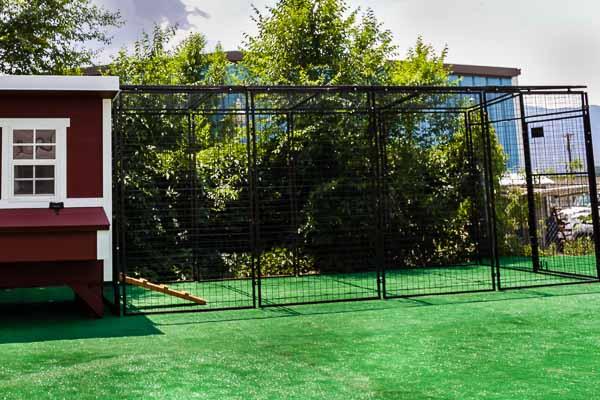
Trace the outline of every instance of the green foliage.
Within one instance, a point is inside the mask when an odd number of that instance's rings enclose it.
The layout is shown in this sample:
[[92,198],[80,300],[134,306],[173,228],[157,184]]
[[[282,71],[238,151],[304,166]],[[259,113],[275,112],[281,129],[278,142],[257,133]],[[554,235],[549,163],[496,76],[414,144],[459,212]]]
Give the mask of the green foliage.
[[397,126],[392,125],[392,133],[388,143],[388,190],[390,198],[387,203],[391,214],[388,230],[393,242],[406,243],[397,248],[393,257],[394,266],[448,265],[471,260],[475,255],[477,242],[473,230],[473,215],[482,208],[477,199],[482,189],[477,176],[477,164],[471,165],[467,152],[468,140],[463,124],[454,118],[446,122],[453,123],[444,130],[432,130],[429,134],[438,134],[435,138],[407,133],[405,122],[398,116]]
[[592,237],[582,237],[574,240],[566,241],[563,247],[563,254],[565,255],[572,256],[591,255],[595,254],[595,245]]
[[132,54],[123,48],[106,71],[106,75],[119,75],[122,84],[179,85],[214,85],[225,84],[229,64],[220,44],[213,53],[207,54],[205,37],[198,33],[192,33],[180,43],[172,47],[171,43],[175,34],[175,28],[163,28],[156,26],[151,34],[143,33],[142,38],[134,44]]
[[[189,210],[194,201],[205,206],[196,214],[201,224],[211,220],[216,232],[226,224],[234,226],[239,218],[227,212],[226,205],[240,199],[240,185],[244,184],[245,155],[246,147],[240,143],[240,131],[233,128],[227,121],[210,121],[204,116],[166,115],[165,114],[120,115],[118,119],[120,138],[126,149],[134,149],[119,163],[124,163],[125,174],[117,179],[125,185],[125,207],[135,220],[131,230],[126,228],[126,240],[130,254],[144,254],[143,260],[152,260],[151,265],[140,262],[130,265],[132,271],[151,279],[166,280],[189,279],[199,272],[191,270],[193,253],[191,232],[195,223],[183,210]],[[119,76],[123,84],[222,84],[228,64],[221,49],[207,56],[205,47],[206,41],[202,35],[192,34],[175,46],[170,46],[175,30],[156,27],[151,35],[146,34],[135,44],[131,53],[123,49],[105,73]],[[161,109],[166,101],[182,101],[177,95],[166,100],[159,95],[132,99],[124,95],[121,101],[126,105]],[[197,185],[203,190],[195,200],[190,190],[192,179],[198,179]],[[191,139],[198,146],[194,165]],[[215,254],[205,253],[203,260],[214,259]],[[213,126],[214,122],[219,122],[220,131],[216,132]],[[221,268],[227,267],[221,262]]]
[[351,11],[344,0],[279,0],[275,6],[267,8],[265,13],[255,9],[255,21],[258,27],[257,36],[246,35],[246,52],[243,65],[248,69],[251,82],[267,84],[371,84],[389,82],[390,63],[387,61],[395,55],[391,32],[383,29],[371,10],[359,16],[359,10]]
[[[186,279],[198,273],[203,278],[251,276],[251,244],[234,238],[248,236],[249,179],[248,174],[248,145],[244,120],[234,115],[201,116],[191,114],[191,131],[186,116],[157,115],[122,116],[120,129],[129,148],[139,148],[127,159],[126,206],[144,221],[135,223],[145,234],[133,233],[126,238],[130,253],[152,254],[153,265],[129,265],[141,274],[156,274],[160,280]],[[306,273],[350,272],[373,268],[377,225],[376,149],[370,133],[371,121],[363,115],[327,115],[295,114],[293,133],[288,132],[285,115],[257,115],[255,159],[261,230],[259,255],[262,274],[270,275]],[[386,240],[398,245],[389,262],[399,267],[465,262],[473,259],[477,250],[474,213],[483,207],[480,184],[483,135],[478,126],[471,131],[477,153],[472,161],[468,156],[469,137],[459,116],[386,115],[387,139],[387,205]],[[444,66],[445,49],[439,54],[420,38],[403,62],[388,61],[395,53],[390,32],[384,29],[371,12],[351,11],[343,0],[282,0],[264,13],[256,11],[258,34],[248,38],[243,66],[245,83],[278,84],[362,84],[437,85],[448,84],[448,72]],[[194,34],[172,47],[173,31],[156,28],[152,35],[144,35],[131,52],[122,51],[107,72],[120,75],[124,84],[197,84],[218,85],[232,82],[231,67],[220,47],[206,56],[204,37]],[[149,95],[135,99],[146,107],[161,108],[165,101],[183,102],[194,101],[174,95],[167,99]],[[192,271],[193,229],[211,233],[202,237],[197,271]],[[503,154],[494,135],[493,148],[498,174],[503,173]],[[416,105],[454,100],[442,95],[411,99]],[[316,98],[315,103],[330,106],[344,99]],[[194,200],[197,204],[194,221],[184,212]],[[192,178],[200,189],[193,200],[188,189]],[[289,213],[292,199],[296,212]],[[494,177],[496,189],[500,178]]]
[[582,171],[585,168],[581,159],[575,159],[568,164],[569,171],[574,172]]
[[217,44],[215,51],[208,56],[208,67],[204,79],[204,84],[209,85],[222,85],[229,84],[230,76],[228,68],[231,65],[226,56],[221,45]]
[[[196,33],[192,33],[183,40],[175,49],[174,54],[168,53],[169,58],[169,64],[176,70],[171,72],[171,77],[178,84],[186,83],[191,84],[201,83],[207,69],[212,64],[210,59],[211,55],[206,55],[206,40],[203,35]],[[164,47],[166,43],[159,42],[168,42],[172,38],[169,36],[173,34],[173,30],[164,31],[155,26],[155,36],[154,43],[158,42]],[[165,54],[165,50],[161,48],[160,54]]]
[[498,247],[501,255],[510,256],[527,255],[531,252],[528,242],[528,206],[525,194],[523,190],[516,188],[498,192],[496,198],[497,205],[496,210],[497,217]]
[[579,216],[577,219],[578,219],[580,223],[588,224],[592,224],[593,223],[593,219],[591,213],[590,214],[590,215]]
[[[179,134],[187,119],[177,116],[156,115],[152,116],[138,116],[129,115],[120,117],[118,121],[122,135],[120,139],[125,147],[135,150],[127,153],[125,159],[119,159],[118,163],[124,163],[125,174],[117,177],[117,184],[121,183],[126,187],[124,205],[129,217],[125,231],[127,247],[134,256],[141,254],[151,260],[148,264],[140,263],[131,266],[131,272],[136,272],[149,279],[175,280],[191,274],[189,267],[192,254],[191,250],[186,244],[190,241],[188,220],[178,211],[190,206],[189,192],[184,189],[189,186],[190,172],[189,156],[186,152],[187,140]],[[130,219],[136,222],[130,226]],[[165,247],[170,251],[162,251]]]
[[[293,251],[287,248],[274,248],[261,253],[260,263],[261,273],[264,276],[285,276],[314,273],[315,261],[309,256],[299,256]],[[252,277],[251,258],[251,253],[220,253],[220,260],[216,260],[209,266],[213,268],[217,265],[223,265],[222,269],[226,271],[226,275],[235,278],[247,278]]]
[[[439,55],[420,38],[403,63],[389,61],[397,55],[391,32],[383,28],[370,9],[365,12],[350,9],[344,0],[282,0],[264,12],[256,10],[257,36],[247,36],[244,66],[249,72],[251,82],[270,84],[420,84],[435,85],[448,85],[448,72],[444,65],[446,49]],[[295,173],[299,180],[312,183],[310,189],[296,193],[298,209],[301,217],[299,234],[303,251],[313,255],[317,268],[323,272],[373,268],[371,255],[342,250],[353,247],[374,245],[376,213],[373,169],[375,160],[370,158],[374,148],[368,138],[368,122],[365,118],[330,116],[296,116],[294,124],[295,134],[292,154],[275,151],[285,145],[285,139],[278,139],[279,145],[269,140],[260,142],[259,152],[274,155],[259,161],[264,171],[279,171],[285,164],[285,156],[291,156],[295,161]],[[393,219],[391,230],[407,237],[408,226],[417,222],[413,219],[422,211],[438,226],[451,226],[453,240],[445,234],[438,240],[430,241],[420,254],[435,250],[440,253],[453,246],[457,254],[458,238],[464,236],[466,199],[455,199],[447,205],[456,211],[453,217],[428,214],[423,210],[434,206],[436,197],[442,195],[435,185],[444,186],[444,169],[451,161],[443,160],[446,149],[437,139],[457,128],[457,119],[445,117],[403,116],[387,123],[397,129],[398,138],[413,135],[406,143],[390,143],[390,157],[397,157],[398,170],[391,172],[390,184],[397,188],[394,206],[426,190],[430,200],[424,200],[412,215]],[[273,193],[277,189],[271,188],[260,198],[285,199],[285,193]],[[421,175],[406,175],[403,167],[416,169]],[[269,177],[276,188],[275,182],[287,183],[283,177]],[[276,216],[269,215],[263,224],[275,223]],[[336,100],[316,99],[324,104]],[[428,101],[445,101],[437,97]],[[429,149],[421,149],[427,141]],[[431,179],[421,179],[429,173]]]
[[409,50],[407,55],[404,60],[395,62],[391,74],[391,84],[405,86],[425,85],[436,86],[444,86],[449,84],[449,71],[444,64],[448,51],[445,47],[440,54],[436,54],[435,49],[430,45],[424,42],[423,38],[419,36],[414,47]]
[[246,35],[246,50],[243,66],[248,70],[251,82],[269,84],[307,84],[322,85],[326,84],[379,85],[385,84],[402,85],[448,85],[449,72],[444,65],[447,48],[439,54],[420,37],[402,62],[392,61],[397,55],[397,48],[392,44],[393,34],[378,22],[372,10],[368,9],[362,14],[360,9],[350,10],[345,0],[281,0],[273,7],[268,7],[264,13],[256,9],[254,19],[258,26],[257,36]]
[[[540,249],[540,255],[543,256],[552,257],[561,254],[565,256],[576,256],[595,255],[595,245],[593,239],[590,237],[580,237],[572,240],[565,240],[560,247],[560,251],[556,243],[553,243],[546,247]],[[524,255],[531,256],[530,248],[528,248],[529,252]]]
[[9,74],[54,74],[75,73],[82,65],[90,65],[95,54],[87,44],[94,41],[103,44],[109,44],[111,39],[107,33],[108,28],[119,26],[121,22],[119,13],[113,13],[93,4],[88,0],[0,0],[0,73]]

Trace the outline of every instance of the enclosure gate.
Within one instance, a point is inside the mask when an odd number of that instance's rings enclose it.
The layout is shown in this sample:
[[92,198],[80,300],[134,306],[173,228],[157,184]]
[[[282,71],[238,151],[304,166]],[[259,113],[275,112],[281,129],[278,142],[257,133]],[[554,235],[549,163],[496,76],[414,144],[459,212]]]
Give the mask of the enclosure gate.
[[[495,196],[503,201],[502,207],[516,207],[514,201],[506,201],[511,197],[515,198],[519,190],[525,192],[526,198],[521,220],[509,227],[504,227],[505,232],[520,231],[525,245],[518,252],[507,243],[500,247],[496,259],[497,284],[499,289],[513,289],[539,286],[584,283],[599,280],[598,207],[596,177],[588,102],[586,93],[578,91],[559,91],[548,90],[539,92],[526,91],[500,95],[492,93],[486,94],[487,123],[489,128],[504,129],[514,125],[515,143],[506,143],[503,147],[514,149],[523,163],[511,172],[524,171],[524,182],[507,186],[508,196]],[[496,218],[495,225],[500,225]],[[510,174],[506,179],[510,182]]]
[[123,87],[114,107],[115,235],[115,277],[138,277],[207,299],[206,306],[117,281],[125,313],[200,311],[443,294],[598,281],[598,207],[587,97],[573,88],[274,87]]

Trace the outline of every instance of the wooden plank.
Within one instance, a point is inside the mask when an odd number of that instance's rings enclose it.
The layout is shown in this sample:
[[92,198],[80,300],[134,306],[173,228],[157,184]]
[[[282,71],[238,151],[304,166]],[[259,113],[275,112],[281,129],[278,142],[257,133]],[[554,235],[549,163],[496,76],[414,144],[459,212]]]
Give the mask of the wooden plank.
[[135,278],[125,275],[123,280],[127,283],[136,286],[141,287],[153,291],[158,292],[175,297],[179,298],[196,303],[201,305],[205,305],[208,303],[205,299],[192,295],[187,292],[185,292],[169,288],[168,286],[161,284],[156,284],[142,278]]

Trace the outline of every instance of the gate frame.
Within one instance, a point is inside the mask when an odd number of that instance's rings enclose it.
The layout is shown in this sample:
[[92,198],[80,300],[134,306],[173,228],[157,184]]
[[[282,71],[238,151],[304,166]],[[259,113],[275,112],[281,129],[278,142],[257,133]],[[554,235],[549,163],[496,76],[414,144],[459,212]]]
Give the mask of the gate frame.
[[[499,255],[496,255],[496,280],[498,290],[505,291],[544,287],[561,286],[595,283],[600,282],[600,228],[599,203],[597,187],[590,115],[589,110],[588,94],[584,90],[586,86],[541,88],[536,86],[528,87],[515,87],[519,90],[508,99],[513,100],[518,97],[518,117],[510,119],[490,121],[488,117],[488,108],[491,103],[506,101],[502,96],[487,102],[487,94],[497,94],[500,90],[488,91],[483,91],[485,101],[478,107],[484,111],[489,139],[489,126],[497,123],[515,120],[519,120],[523,145],[523,153],[528,204],[528,225],[529,240],[532,250],[532,261],[533,273],[538,273],[559,276],[578,278],[583,280],[574,282],[549,283],[534,285],[515,285],[508,287],[502,287],[502,268]],[[539,235],[535,205],[535,194],[533,184],[533,175],[531,158],[530,133],[529,125],[533,123],[552,122],[574,119],[580,118],[584,128],[583,132],[586,161],[585,165],[589,191],[592,220],[594,248],[596,263],[596,277],[589,276],[577,276],[577,274],[559,273],[541,271],[539,251]],[[538,115],[527,116],[524,97],[528,95],[558,96],[562,95],[581,96],[581,106],[579,110],[557,112]],[[529,122],[527,118],[542,118],[543,116],[551,118]],[[580,112],[580,116],[575,117],[571,116],[560,117],[561,114],[574,114]],[[497,222],[495,215],[492,220],[493,230],[496,231]],[[493,234],[496,239],[497,234]]]

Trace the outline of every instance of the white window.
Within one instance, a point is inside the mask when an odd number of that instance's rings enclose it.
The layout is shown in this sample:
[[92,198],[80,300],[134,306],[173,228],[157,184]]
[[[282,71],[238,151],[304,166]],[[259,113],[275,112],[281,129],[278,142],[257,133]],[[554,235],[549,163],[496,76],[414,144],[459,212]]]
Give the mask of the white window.
[[69,119],[0,119],[0,127],[2,131],[2,200],[14,201],[35,202],[64,201],[66,197],[66,131],[69,124]]

